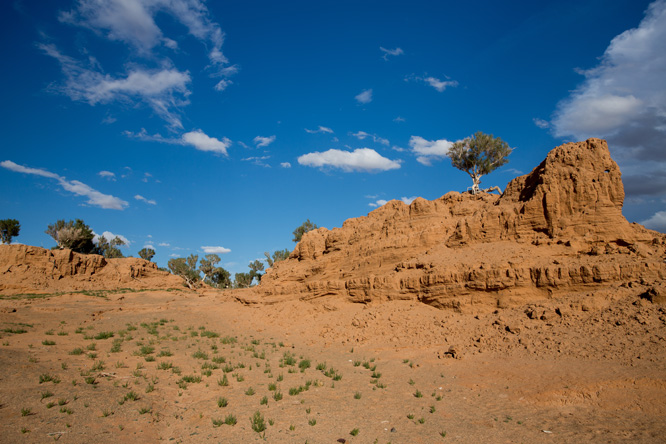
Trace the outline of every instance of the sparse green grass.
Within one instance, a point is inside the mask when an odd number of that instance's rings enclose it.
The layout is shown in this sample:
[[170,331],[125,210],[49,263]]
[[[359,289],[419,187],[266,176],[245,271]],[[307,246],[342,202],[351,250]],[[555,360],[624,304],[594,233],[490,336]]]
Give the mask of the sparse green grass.
[[27,408],[25,407],[21,409],[21,416],[25,417],[26,416],[30,415],[32,411],[31,408]]
[[111,338],[114,336],[114,332],[109,331],[107,332],[101,332],[94,336],[94,339],[97,340],[103,340]]
[[315,426],[317,422],[317,420],[313,418],[308,421],[308,424],[311,426]]
[[48,346],[52,346],[56,344],[56,342],[55,341],[47,340],[43,340],[42,343],[43,345]]
[[357,428],[355,428],[350,431],[350,435],[355,436],[357,436],[359,433],[359,429]]
[[233,414],[230,414],[225,417],[224,424],[233,426],[237,423],[237,419],[236,418]]
[[152,411],[152,409],[148,407],[142,407],[138,409],[139,414],[144,414],[153,412]]
[[361,399],[362,395],[361,393],[357,391],[354,395],[354,399]]
[[419,398],[423,397],[423,395],[421,391],[417,389],[413,396],[417,398]]
[[252,417],[250,419],[252,428],[255,432],[260,433],[266,430],[266,424],[265,424],[263,415],[258,411],[256,411]]
[[53,396],[54,395],[53,392],[47,390],[47,391],[41,393],[41,398],[42,400]]
[[282,393],[278,390],[273,394],[273,399],[276,401],[280,401],[283,397]]
[[228,403],[228,401],[227,399],[223,397],[219,397],[217,401],[217,403],[218,407],[222,408],[227,407]]
[[205,360],[209,359],[208,356],[208,354],[200,350],[199,350],[193,354],[192,357],[194,357],[196,359],[201,359]]
[[251,387],[249,387],[245,392],[246,395],[251,396],[255,394],[255,390]]

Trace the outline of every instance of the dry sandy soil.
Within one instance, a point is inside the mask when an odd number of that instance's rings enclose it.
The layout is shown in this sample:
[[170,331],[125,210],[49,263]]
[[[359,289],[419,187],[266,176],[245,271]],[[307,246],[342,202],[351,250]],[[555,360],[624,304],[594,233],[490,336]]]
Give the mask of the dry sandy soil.
[[[248,307],[237,302],[233,292],[175,290],[105,291],[64,294],[0,296],[0,441],[13,443],[60,442],[83,443],[152,442],[247,442],[372,443],[495,442],[499,443],[664,442],[666,431],[666,309],[636,296],[640,289],[621,287],[591,308],[561,298],[527,306],[466,314],[440,310],[417,302],[399,301],[362,305],[334,299]],[[266,430],[254,432],[251,419],[258,411]]]

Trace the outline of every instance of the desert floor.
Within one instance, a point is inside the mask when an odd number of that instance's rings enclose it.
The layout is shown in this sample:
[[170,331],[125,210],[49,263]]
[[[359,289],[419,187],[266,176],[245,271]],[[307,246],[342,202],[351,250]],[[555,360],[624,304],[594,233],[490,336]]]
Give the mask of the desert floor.
[[39,296],[0,296],[0,441],[10,443],[68,442],[77,443],[157,442],[211,443],[279,442],[300,443],[434,443],[438,442],[495,443],[666,442],[666,309],[635,296],[620,294],[589,306],[565,300],[494,310],[487,307],[465,314],[439,310],[416,302],[398,301],[361,305],[335,300],[285,303],[269,306],[243,306],[228,292],[152,291],[102,292]]

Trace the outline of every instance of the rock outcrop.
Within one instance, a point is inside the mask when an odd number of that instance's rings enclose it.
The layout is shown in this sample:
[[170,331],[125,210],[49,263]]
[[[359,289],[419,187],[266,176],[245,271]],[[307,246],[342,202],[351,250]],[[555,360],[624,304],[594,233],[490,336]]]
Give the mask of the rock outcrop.
[[622,285],[646,285],[666,278],[666,236],[627,221],[622,214],[624,191],[618,166],[611,158],[606,142],[598,138],[583,142],[566,144],[553,149],[533,171],[510,182],[501,196],[451,192],[433,201],[418,198],[409,205],[394,200],[363,217],[346,220],[342,227],[329,230],[322,228],[306,233],[287,260],[278,263],[268,271],[255,291],[241,294],[237,297],[245,303],[270,303],[297,298],[303,300],[330,297],[356,302],[402,299],[416,300],[442,308],[462,309],[476,305],[494,307],[575,293],[585,294]]
[[43,248],[23,245],[0,245],[0,293],[4,295],[23,293],[48,293],[64,291],[111,289],[127,288],[136,289],[153,289],[182,288],[183,280],[167,272],[158,270],[154,263],[136,258],[108,259],[98,255],[79,254],[67,249],[61,250],[48,250]]

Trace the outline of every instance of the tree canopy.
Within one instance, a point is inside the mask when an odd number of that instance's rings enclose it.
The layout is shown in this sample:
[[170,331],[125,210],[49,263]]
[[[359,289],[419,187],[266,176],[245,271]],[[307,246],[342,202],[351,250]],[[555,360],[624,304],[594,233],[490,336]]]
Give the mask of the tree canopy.
[[308,232],[318,228],[317,224],[313,224],[308,218],[307,220],[293,231],[294,238],[293,239],[294,242],[300,242],[304,234]]
[[154,249],[148,248],[142,248],[138,253],[139,257],[140,257],[145,260],[149,261],[153,258],[156,253]]
[[118,247],[127,244],[117,236],[114,239],[108,240],[103,236],[99,236],[97,240],[97,244],[95,248],[92,253],[101,255],[107,258],[120,258],[125,257]]
[[3,244],[11,244],[13,237],[18,237],[20,230],[20,224],[18,220],[12,219],[5,219],[0,221],[0,239]]
[[71,221],[58,220],[56,223],[49,225],[45,233],[52,237],[57,242],[57,248],[62,249],[67,248],[79,253],[87,254],[94,253],[96,248],[93,242],[94,235],[89,226],[84,223],[80,218],[75,221]]
[[290,252],[288,249],[274,251],[272,255],[268,252],[264,252],[265,259],[267,263],[269,268],[273,266],[273,265],[278,262],[286,259],[290,256]]
[[481,191],[479,187],[481,177],[488,174],[500,166],[504,165],[508,162],[507,158],[512,151],[508,144],[501,139],[481,132],[477,132],[471,137],[466,138],[461,141],[455,142],[449,150],[448,156],[451,160],[453,166],[469,174],[473,181],[472,194],[477,194]]
[[183,278],[190,289],[195,289],[200,279],[199,271],[195,268],[198,261],[198,255],[191,255],[187,258],[173,258],[168,261],[168,265],[169,271],[173,274]]

